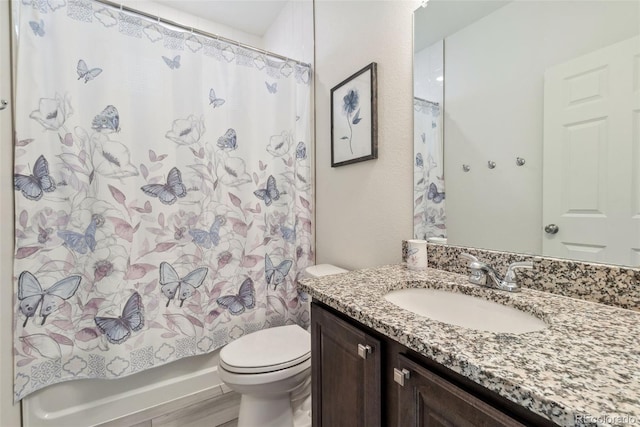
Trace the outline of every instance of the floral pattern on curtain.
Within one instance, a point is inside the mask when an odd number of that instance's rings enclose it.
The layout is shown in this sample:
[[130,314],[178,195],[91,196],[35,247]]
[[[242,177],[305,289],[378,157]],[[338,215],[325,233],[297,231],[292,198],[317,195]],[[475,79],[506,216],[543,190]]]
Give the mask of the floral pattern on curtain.
[[296,323],[306,328],[309,321],[308,298],[297,291],[296,278],[313,261],[310,102],[310,67],[272,57],[85,0],[24,0],[16,4],[17,58],[15,167],[16,222],[14,344],[16,401],[49,384],[80,378],[119,378],[181,358],[210,352],[243,335],[267,327]]
[[447,238],[446,223],[444,172],[444,156],[440,108],[439,104],[414,97],[414,238],[426,240],[431,237]]

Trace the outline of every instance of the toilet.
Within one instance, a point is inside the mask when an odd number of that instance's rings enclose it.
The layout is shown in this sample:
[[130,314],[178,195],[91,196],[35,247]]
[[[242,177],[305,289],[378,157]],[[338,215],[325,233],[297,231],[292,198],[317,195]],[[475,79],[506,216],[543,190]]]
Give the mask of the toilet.
[[[240,412],[237,427],[297,427],[310,426],[310,390],[311,344],[310,333],[297,325],[287,325],[260,330],[246,335],[226,345],[220,352],[218,370],[220,378],[229,388],[241,394]],[[319,277],[348,271],[329,264],[322,264],[309,267],[305,270],[306,277]],[[294,422],[294,412],[292,408],[292,399],[299,403]]]

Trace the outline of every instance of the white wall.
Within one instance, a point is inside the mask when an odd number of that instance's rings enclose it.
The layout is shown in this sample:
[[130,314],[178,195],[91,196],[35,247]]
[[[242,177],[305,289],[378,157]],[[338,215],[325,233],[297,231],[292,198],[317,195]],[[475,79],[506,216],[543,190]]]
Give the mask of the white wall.
[[414,96],[437,103],[442,105],[444,94],[444,42],[441,40],[432,45],[424,48],[414,54]]
[[[0,285],[0,426],[7,427],[20,426],[20,405],[13,405],[13,300],[13,255],[14,251],[13,240],[13,211],[13,152],[11,120],[11,108],[0,111]],[[1,0],[0,5],[0,99],[11,100],[10,48],[9,1]]]
[[205,19],[177,9],[181,0],[169,0],[165,3],[159,3],[154,0],[121,0],[124,5],[165,19],[227,38],[235,41],[307,63],[313,63],[313,0],[291,0],[286,3],[276,18],[262,37],[242,31],[220,23]]
[[[584,2],[566,1],[512,2],[445,40],[445,162],[447,197],[447,223],[449,243],[454,244],[521,252],[541,253],[542,225],[542,163],[543,107],[543,73],[546,68],[637,34],[640,27],[638,3],[605,1]],[[517,167],[515,161],[518,156],[526,159],[525,167]],[[487,169],[487,160],[494,160],[498,166],[493,170]],[[469,174],[462,171],[462,163],[472,165]]]
[[[317,0],[315,5],[316,85],[316,241],[317,263],[330,263],[352,269],[399,262],[401,258],[401,240],[412,237],[413,128],[412,123],[412,12],[419,3],[414,1],[334,1]],[[378,159],[331,169],[330,132],[330,89],[349,76],[372,62],[378,63]]]
[[[185,26],[194,28],[217,35],[258,48],[263,48],[263,43],[262,38],[239,30],[220,23],[205,19],[152,0],[121,0],[117,2],[128,7],[181,24]],[[178,8],[181,0],[172,0],[171,3],[175,3]]]
[[313,33],[313,0],[290,0],[283,8],[279,15],[266,32],[262,38],[264,49],[305,63],[313,63],[313,48],[314,44]]

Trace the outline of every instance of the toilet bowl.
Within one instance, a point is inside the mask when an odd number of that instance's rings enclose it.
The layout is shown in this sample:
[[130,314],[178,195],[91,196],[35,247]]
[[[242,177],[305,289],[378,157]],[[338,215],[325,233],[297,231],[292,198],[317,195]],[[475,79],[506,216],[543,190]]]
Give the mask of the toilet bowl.
[[238,427],[293,427],[293,413],[291,405],[291,393],[304,386],[310,375],[310,333],[296,325],[288,325],[257,331],[242,337],[225,346],[220,352],[219,367],[220,379],[233,390],[241,394],[240,412],[238,420]]
[[[237,427],[299,427],[310,426],[310,395],[311,341],[310,333],[295,324],[260,330],[246,335],[228,344],[221,350],[218,368],[220,379],[231,389],[241,394],[240,412]],[[317,277],[346,272],[346,270],[327,264],[308,267],[305,271],[307,277]],[[292,405],[292,400],[296,410],[295,419]]]

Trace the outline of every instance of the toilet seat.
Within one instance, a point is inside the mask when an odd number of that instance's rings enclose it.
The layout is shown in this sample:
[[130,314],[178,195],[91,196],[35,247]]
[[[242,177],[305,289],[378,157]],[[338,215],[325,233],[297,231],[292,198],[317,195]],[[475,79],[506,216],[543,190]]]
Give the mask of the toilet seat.
[[302,364],[310,359],[311,355],[310,333],[296,325],[286,325],[257,331],[244,336],[230,343],[221,350],[219,363],[222,368],[231,373],[244,374],[260,374],[278,371]]

